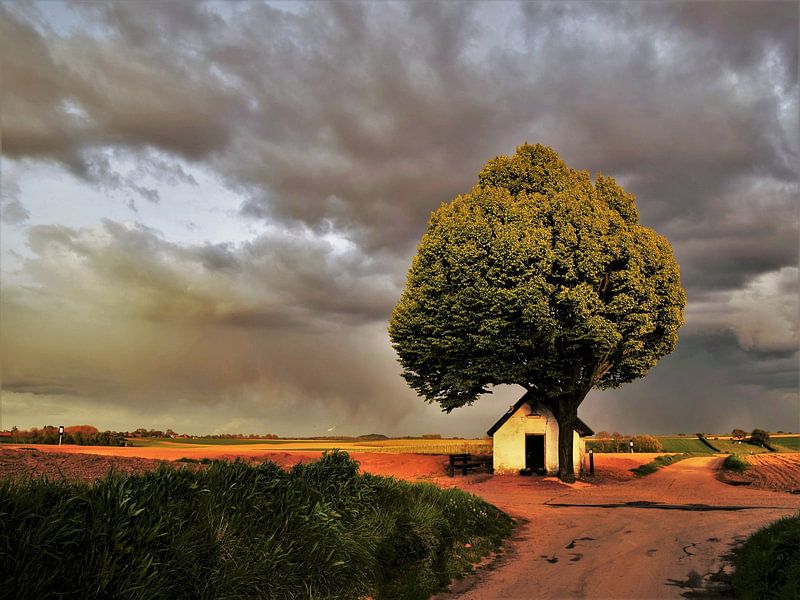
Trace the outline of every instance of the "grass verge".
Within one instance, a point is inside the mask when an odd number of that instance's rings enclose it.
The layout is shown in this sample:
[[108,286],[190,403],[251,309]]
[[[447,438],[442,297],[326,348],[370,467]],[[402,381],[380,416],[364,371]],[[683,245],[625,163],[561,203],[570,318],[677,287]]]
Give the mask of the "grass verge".
[[342,452],[332,452],[317,461],[284,471],[270,461],[254,467],[245,463],[215,461],[202,471],[164,466],[143,475],[112,474],[92,484],[57,480],[0,481],[0,588],[15,598],[235,599],[246,598],[426,598],[471,569],[471,565],[498,546],[513,528],[513,520],[491,504],[461,491],[358,473],[358,463]]
[[800,515],[784,518],[754,533],[736,553],[734,562],[735,566],[732,582],[736,597],[743,600],[769,599],[784,600],[793,600],[800,597]]
[[703,454],[693,453],[681,453],[683,454],[662,455],[657,457],[651,461],[629,470],[638,476],[641,477],[651,474],[664,467],[679,461],[697,456]]

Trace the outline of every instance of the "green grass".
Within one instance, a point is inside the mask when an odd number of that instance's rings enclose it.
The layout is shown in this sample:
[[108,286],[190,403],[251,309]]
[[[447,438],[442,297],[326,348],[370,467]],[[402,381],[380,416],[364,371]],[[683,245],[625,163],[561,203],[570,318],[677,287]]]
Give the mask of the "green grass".
[[653,460],[640,466],[629,470],[638,476],[642,477],[653,473],[660,469],[676,462],[697,456],[697,453],[685,453],[681,454],[675,454],[658,456]]
[[724,460],[722,465],[724,469],[738,473],[742,473],[749,469],[750,465],[744,460],[740,458],[737,454],[732,454]]
[[666,452],[689,453],[696,453],[709,454],[713,452],[709,447],[696,437],[657,437],[662,445],[662,451]]
[[758,600],[762,599],[793,600],[800,598],[800,515],[784,518],[758,531],[750,537],[736,553],[734,562],[735,566],[732,582],[736,597],[742,600]]
[[779,446],[787,451],[796,452],[800,452],[800,436],[788,436],[784,437],[778,436],[770,437],[770,444]]
[[[696,437],[655,436],[662,445],[662,452],[711,454],[713,451]],[[602,441],[596,440],[587,440],[587,450],[592,449],[596,452],[610,451],[613,452],[613,442],[609,440]],[[628,452],[628,437],[620,445],[621,452]]]
[[99,599],[104,598],[146,599],[341,598],[411,599],[428,597],[498,546],[514,527],[512,519],[483,500],[460,491],[358,473],[358,463],[342,452],[332,452],[318,461],[284,471],[269,461],[255,467],[242,462],[215,461],[202,471],[163,465],[155,471],[137,475],[113,474],[92,484],[56,480],[0,480],[0,595],[17,598]]
[[720,450],[721,453],[740,454],[751,454],[766,453],[771,452],[766,448],[745,442],[739,444],[731,440],[718,439],[716,440],[712,438],[708,441]]

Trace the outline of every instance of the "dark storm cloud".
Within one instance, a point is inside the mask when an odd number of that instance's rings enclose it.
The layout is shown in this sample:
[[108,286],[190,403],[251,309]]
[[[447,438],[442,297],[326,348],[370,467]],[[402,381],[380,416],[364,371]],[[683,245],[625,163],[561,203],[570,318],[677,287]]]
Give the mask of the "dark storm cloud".
[[377,420],[388,427],[407,412],[402,401],[407,394],[380,326],[364,316],[389,311],[400,289],[383,275],[386,265],[318,240],[295,238],[285,233],[259,237],[245,245],[175,245],[151,228],[106,221],[101,231],[60,226],[32,226],[25,272],[33,281],[28,285],[5,290],[0,299],[3,326],[2,347],[5,392],[75,398],[158,411],[189,397],[197,410],[229,403],[238,414],[271,419],[281,431],[302,432],[304,418],[296,412],[298,401],[325,418],[347,420],[351,427],[376,425],[371,404],[379,397],[388,403]]
[[27,261],[25,269],[37,282],[42,291],[69,302],[92,303],[99,308],[113,308],[116,313],[157,321],[174,321],[278,327],[282,329],[347,321],[355,325],[377,319],[388,313],[400,292],[399,283],[384,274],[397,268],[390,259],[368,258],[353,250],[337,250],[328,242],[286,233],[263,235],[238,247],[228,244],[188,246],[168,242],[159,232],[141,225],[125,225],[105,220],[103,231],[77,230],[62,226],[34,226],[29,231],[29,247],[36,257]]
[[[484,25],[493,7],[474,4],[319,4],[290,13],[259,3],[234,3],[219,15],[206,6],[186,2],[137,4],[116,2],[78,5],[103,35],[46,36],[13,15],[5,15],[5,44],[28,51],[6,53],[9,95],[4,150],[10,156],[51,156],[88,177],[114,184],[114,174],[93,151],[99,146],[157,149],[209,164],[252,198],[242,209],[246,214],[303,223],[317,229],[333,225],[368,247],[409,254],[431,209],[473,185],[479,165],[496,153],[508,152],[525,138],[554,146],[575,167],[604,171],[624,179],[639,196],[643,217],[671,237],[680,237],[685,220],[712,228],[723,243],[739,238],[723,227],[733,192],[756,198],[763,181],[794,182],[797,151],[790,113],[796,109],[797,4],[791,3],[564,4],[530,3],[502,7],[525,18],[502,21],[495,32]],[[794,257],[767,249],[755,271],[783,266]],[[721,264],[720,277],[706,280],[709,287],[737,284],[736,265]],[[787,197],[761,208],[787,212]],[[517,44],[490,37],[500,35],[523,40]]]
[[[782,390],[796,373],[797,317],[798,4],[794,2],[564,3],[323,3],[293,6],[291,12],[253,1],[217,4],[178,2],[73,4],[84,25],[75,31],[55,27],[35,11],[2,7],[0,39],[4,82],[3,155],[15,161],[53,161],[104,189],[129,189],[152,201],[168,202],[163,191],[141,186],[137,173],[159,174],[161,183],[192,180],[175,166],[178,159],[213,171],[246,199],[240,211],[270,231],[243,244],[181,246],[148,229],[107,222],[101,232],[42,226],[30,231],[31,260],[24,267],[50,301],[69,306],[89,305],[151,323],[194,323],[239,361],[228,370],[211,368],[206,379],[187,363],[212,364],[218,355],[169,362],[177,381],[215,391],[269,381],[277,389],[302,380],[321,398],[339,374],[359,388],[350,402],[366,406],[371,387],[380,388],[397,375],[393,368],[355,368],[363,354],[330,327],[382,328],[402,286],[404,273],[431,210],[472,187],[482,163],[526,140],[551,145],[573,167],[612,174],[637,196],[644,223],[669,236],[681,265],[690,305],[680,365],[708,352],[728,357],[742,379],[706,377],[704,384]],[[117,172],[119,157],[133,158],[139,168],[133,175]],[[343,250],[324,241],[327,234],[344,236],[353,243]],[[322,368],[306,368],[301,358],[322,361]],[[251,348],[252,354],[234,352],[235,342]],[[341,344],[353,357],[342,359]]]
[[[151,61],[151,57],[128,44],[78,33],[62,37],[43,32],[1,6],[0,41],[4,82],[3,126],[3,154],[13,158],[45,158],[60,162],[75,174],[98,181],[105,181],[114,174],[107,169],[97,154],[98,149],[122,147],[133,150],[156,148],[197,161],[224,147],[230,134],[226,116],[236,112],[237,97],[225,93],[225,86],[210,74],[180,60]],[[171,42],[164,39],[165,50]]]

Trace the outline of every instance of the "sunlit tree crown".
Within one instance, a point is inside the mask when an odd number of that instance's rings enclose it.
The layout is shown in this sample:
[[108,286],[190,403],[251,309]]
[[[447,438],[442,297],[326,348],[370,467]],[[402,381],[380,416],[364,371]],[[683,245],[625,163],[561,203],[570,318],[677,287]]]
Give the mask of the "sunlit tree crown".
[[571,170],[550,147],[524,144],[512,157],[497,157],[486,164],[479,174],[477,187],[434,211],[409,271],[406,288],[390,319],[389,334],[400,359],[405,380],[421,395],[449,410],[472,402],[494,384],[519,384],[554,400],[587,393],[590,388],[615,387],[645,375],[658,360],[675,349],[685,301],[678,267],[668,240],[640,223],[634,198],[609,177],[598,175],[593,184],[587,172]]

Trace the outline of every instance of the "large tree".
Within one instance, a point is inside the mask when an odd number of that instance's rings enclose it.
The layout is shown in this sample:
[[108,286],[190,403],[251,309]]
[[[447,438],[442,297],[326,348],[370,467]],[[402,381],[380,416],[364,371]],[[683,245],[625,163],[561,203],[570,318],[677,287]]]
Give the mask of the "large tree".
[[592,388],[614,388],[645,375],[658,360],[674,350],[685,304],[678,267],[667,239],[640,224],[633,197],[609,177],[599,174],[593,184],[587,172],[570,169],[550,147],[524,144],[510,157],[502,156],[489,161],[480,172],[477,187],[434,211],[409,270],[406,287],[391,317],[389,333],[408,384],[429,402],[438,402],[446,412],[470,404],[496,384],[518,384],[534,392],[552,410],[559,426],[559,477],[574,482],[572,433],[580,404]]

